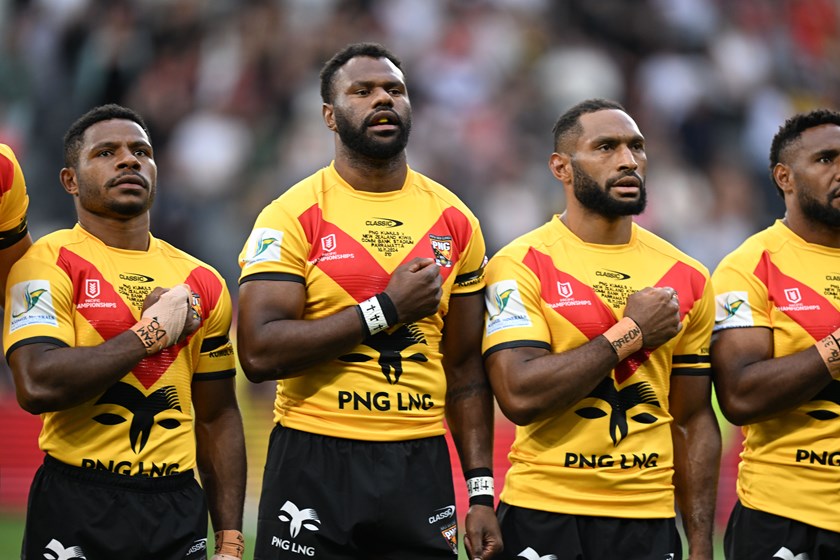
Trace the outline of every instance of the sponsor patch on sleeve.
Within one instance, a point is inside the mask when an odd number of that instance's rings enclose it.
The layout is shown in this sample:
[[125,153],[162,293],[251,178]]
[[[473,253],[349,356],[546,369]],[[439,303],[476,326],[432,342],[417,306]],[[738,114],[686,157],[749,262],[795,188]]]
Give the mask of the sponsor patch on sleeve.
[[755,326],[751,308],[749,301],[747,292],[743,291],[731,291],[717,295],[715,299],[715,307],[716,311],[714,331],[730,328],[747,327]]
[[283,231],[267,228],[255,228],[249,237],[247,244],[247,248],[243,263],[243,268],[259,263],[266,262],[280,262],[281,256],[281,244],[283,236]]
[[501,330],[517,327],[528,327],[532,326],[515,280],[504,280],[490,285],[485,295],[487,314],[486,334],[490,335]]
[[32,326],[48,326],[59,327],[50,289],[50,282],[46,280],[30,280],[13,285],[10,290],[10,334],[21,328]]

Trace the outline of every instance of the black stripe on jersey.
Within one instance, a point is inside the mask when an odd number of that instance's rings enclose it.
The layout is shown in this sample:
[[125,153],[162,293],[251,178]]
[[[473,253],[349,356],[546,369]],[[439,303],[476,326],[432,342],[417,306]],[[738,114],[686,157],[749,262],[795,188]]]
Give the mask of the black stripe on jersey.
[[543,348],[547,350],[551,350],[551,345],[543,341],[531,340],[518,340],[498,344],[489,348],[486,352],[483,353],[483,357],[485,358],[491,354],[504,349],[523,347],[530,347]]
[[194,373],[192,379],[194,381],[211,381],[230,378],[236,375],[236,369],[229,369],[216,372],[200,373]]
[[673,376],[711,376],[712,368],[698,368],[676,367],[672,367],[671,374]]
[[26,345],[40,343],[45,343],[53,345],[57,347],[69,347],[69,345],[63,341],[52,337],[44,336],[38,336],[25,339],[17,342],[10,346],[5,355],[7,361],[12,352],[18,348]]
[[482,267],[475,271],[469,272],[456,276],[454,280],[455,284],[464,284],[479,279],[484,273],[484,267]]
[[306,282],[303,276],[288,273],[270,272],[264,272],[262,273],[257,273],[243,277],[239,282],[240,285],[249,281],[284,281],[295,282],[303,284]]
[[471,292],[459,293],[452,293],[451,292],[450,297],[454,298],[457,297],[462,297],[478,295],[483,295],[485,291],[484,287],[482,289],[475,291]]
[[218,336],[205,339],[201,344],[200,353],[204,353],[212,351],[217,349],[223,346],[229,342],[229,338],[226,336]]
[[672,364],[710,364],[710,356],[706,355],[698,355],[674,355],[672,358]]
[[27,218],[24,216],[23,220],[15,228],[6,231],[0,232],[0,250],[10,247],[25,237],[28,231],[28,227]]

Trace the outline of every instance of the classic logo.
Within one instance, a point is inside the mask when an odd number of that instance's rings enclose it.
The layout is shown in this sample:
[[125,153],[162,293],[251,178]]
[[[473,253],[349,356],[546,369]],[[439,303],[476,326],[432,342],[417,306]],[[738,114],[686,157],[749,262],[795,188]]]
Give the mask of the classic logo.
[[528,547],[519,553],[517,556],[523,558],[527,560],[558,560],[557,556],[553,554],[549,554],[542,556],[532,548]]
[[297,505],[287,500],[281,508],[280,513],[278,517],[281,521],[288,522],[290,527],[290,535],[293,539],[299,534],[302,527],[311,531],[319,531],[321,522],[316,511],[311,508],[299,509]]
[[801,302],[802,298],[801,294],[798,288],[788,288],[784,290],[785,297],[789,303],[794,304]]
[[403,222],[396,220],[388,218],[383,218],[376,217],[366,220],[365,224],[366,226],[381,227],[385,227],[390,228],[402,226]]
[[[167,410],[174,410],[181,411],[176,388],[172,386],[166,386],[159,389],[147,396],[133,386],[123,382],[119,382],[112,386],[97,400],[96,405],[112,404],[124,408],[130,413],[132,418],[129,428],[129,435],[131,447],[135,453],[139,453],[145,446],[151,433],[152,428],[156,424],[166,429],[174,429],[180,426],[181,422],[173,418],[169,418],[155,422],[155,418],[158,414]],[[92,418],[98,423],[111,426],[126,422],[126,418],[114,413],[103,413]]]
[[[362,344],[371,348],[379,354],[378,362],[382,372],[389,384],[397,384],[403,372],[403,360],[409,360],[417,362],[427,362],[428,358],[422,352],[417,352],[405,357],[401,356],[403,351],[416,344],[428,344],[420,328],[413,324],[407,325],[403,324],[392,333],[382,331],[375,335],[367,338]],[[366,362],[375,359],[371,356],[359,353],[351,353],[339,357],[338,359],[345,362],[356,363]]]
[[444,520],[451,518],[455,513],[455,508],[454,504],[449,506],[445,507],[434,511],[428,520],[430,525],[438,522]]
[[132,282],[148,283],[154,281],[154,278],[142,274],[136,273],[127,272],[125,273],[120,273],[119,276],[120,279],[125,281]]
[[99,279],[85,279],[85,295],[89,298],[97,298],[100,294],[100,283]]
[[625,273],[617,271],[606,269],[595,271],[595,275],[600,277],[604,277],[616,280],[624,280],[629,279],[632,277]]
[[[646,382],[635,383],[620,390],[616,389],[613,379],[607,377],[586,397],[602,400],[610,406],[609,432],[615,447],[629,434],[627,412],[638,405],[647,404],[661,408],[653,388]],[[574,411],[579,416],[586,419],[592,420],[606,416],[608,412],[596,407],[584,407]],[[631,417],[634,421],[644,424],[653,424],[657,418],[651,414],[644,412]]]
[[330,234],[321,238],[321,247],[323,251],[328,253],[332,252],[336,249],[337,243],[335,234]]
[[435,260],[438,265],[447,268],[452,266],[452,236],[440,236],[431,234],[429,235]]
[[47,560],[69,560],[76,559],[87,560],[80,546],[64,547],[62,543],[55,539],[53,539],[46,545],[43,558]]
[[561,282],[557,281],[557,287],[558,293],[564,298],[570,298],[573,294],[573,290],[570,282]]
[[279,262],[281,257],[281,245],[284,232],[270,228],[255,228],[248,239],[246,254],[242,262],[247,266],[263,262]]

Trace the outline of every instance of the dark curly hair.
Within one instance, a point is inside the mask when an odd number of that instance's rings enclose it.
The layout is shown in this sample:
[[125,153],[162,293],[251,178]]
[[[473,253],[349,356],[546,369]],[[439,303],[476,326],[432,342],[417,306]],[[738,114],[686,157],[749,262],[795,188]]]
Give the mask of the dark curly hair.
[[771,145],[769,157],[769,164],[770,176],[779,194],[783,197],[783,191],[776,182],[773,173],[775,166],[783,160],[787,155],[788,148],[795,144],[801,137],[804,131],[819,126],[827,124],[840,125],[840,112],[827,109],[817,109],[807,112],[797,114],[785,121],[773,138]]
[[64,136],[64,161],[65,167],[76,167],[79,157],[85,131],[93,125],[99,122],[113,119],[128,120],[136,123],[150,136],[149,131],[142,117],[133,110],[116,104],[107,104],[91,109],[76,120],[67,131]]
[[581,102],[575,105],[562,114],[556,122],[553,128],[554,140],[554,148],[556,152],[567,151],[570,149],[570,145],[574,142],[582,131],[582,127],[580,123],[580,117],[583,115],[596,112],[603,110],[619,110],[626,113],[626,109],[619,103],[611,100],[600,98],[592,98]]
[[320,73],[320,91],[322,99],[324,103],[332,103],[333,97],[333,80],[336,72],[350,60],[357,57],[385,58],[392,62],[398,69],[402,71],[401,61],[396,56],[383,46],[377,43],[365,42],[350,44],[336,54],[328,61],[324,65]]

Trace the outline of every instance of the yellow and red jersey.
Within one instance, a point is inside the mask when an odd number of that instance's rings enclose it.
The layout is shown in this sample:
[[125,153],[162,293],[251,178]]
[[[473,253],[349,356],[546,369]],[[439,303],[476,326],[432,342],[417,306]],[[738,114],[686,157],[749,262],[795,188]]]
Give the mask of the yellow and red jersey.
[[484,356],[503,349],[523,346],[543,348],[557,354],[576,348],[600,335],[622,318],[628,296],[646,287],[673,287],[679,295],[682,329],[677,336],[653,351],[642,350],[623,360],[591,394],[563,412],[518,428],[509,456],[511,463],[501,497],[506,503],[526,508],[567,514],[633,518],[674,518],[673,459],[669,397],[671,375],[710,375],[708,351],[715,307],[708,272],[702,265],[634,223],[630,241],[621,245],[599,245],[582,242],[557,218],[512,242],[492,258],[487,268],[487,311],[483,348]]
[[28,197],[24,177],[19,164],[12,150],[6,144],[0,144],[0,249],[11,246],[27,234],[27,223]]
[[[773,357],[782,357],[803,351],[840,327],[840,250],[805,242],[778,220],[774,225],[754,235],[720,262],[713,276],[716,298],[716,330],[759,327],[771,329],[773,338]],[[744,449],[741,455],[737,488],[739,499],[744,506],[792,519],[835,532],[840,531],[840,495],[837,490],[840,479],[840,381],[834,381],[811,400],[795,409],[771,419],[743,426]]]
[[262,211],[240,256],[241,283],[254,279],[301,282],[307,290],[303,319],[321,319],[358,304],[384,290],[394,269],[416,257],[435,258],[443,278],[443,294],[438,312],[415,323],[398,325],[371,337],[343,356],[311,367],[302,376],[278,381],[274,420],[286,427],[330,436],[375,441],[397,441],[444,434],[443,415],[446,381],[441,362],[440,341],[451,297],[479,292],[484,286],[485,245],[477,219],[455,195],[432,180],[410,169],[402,189],[382,194],[354,190],[330,165],[292,187]]
[[76,466],[105,469],[122,474],[160,476],[181,472],[195,465],[195,443],[192,425],[191,382],[235,376],[234,353],[228,337],[232,314],[230,295],[222,278],[214,269],[153,236],[147,251],[113,249],[77,225],[73,229],[57,231],[38,240],[12,268],[7,284],[3,343],[7,357],[22,345],[44,342],[63,347],[96,346],[129,329],[139,320],[144,299],[155,287],[169,288],[186,282],[197,296],[203,325],[185,340],[145,359],[101,395],[71,409],[42,414],[44,426],[38,442],[42,450],[62,462]]

